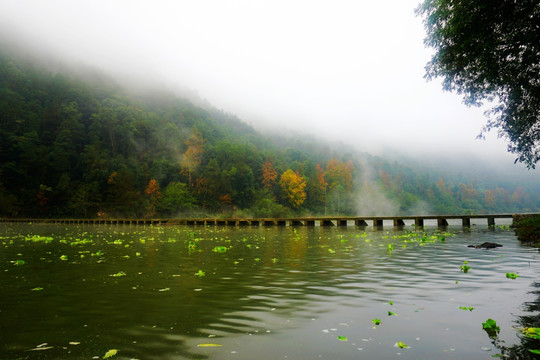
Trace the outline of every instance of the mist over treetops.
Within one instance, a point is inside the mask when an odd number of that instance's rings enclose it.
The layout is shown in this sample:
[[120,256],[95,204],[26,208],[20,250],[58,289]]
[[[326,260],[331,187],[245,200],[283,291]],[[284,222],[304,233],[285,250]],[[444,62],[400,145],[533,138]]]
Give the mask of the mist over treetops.
[[167,90],[146,90],[130,91],[99,71],[82,67],[79,72],[65,71],[17,56],[5,49],[0,49],[0,217],[114,217],[253,216],[257,217],[311,215],[375,215],[528,212],[540,210],[540,196],[533,184],[439,171],[416,163],[404,164],[298,134],[279,136],[259,133],[240,119],[202,102],[198,105]]

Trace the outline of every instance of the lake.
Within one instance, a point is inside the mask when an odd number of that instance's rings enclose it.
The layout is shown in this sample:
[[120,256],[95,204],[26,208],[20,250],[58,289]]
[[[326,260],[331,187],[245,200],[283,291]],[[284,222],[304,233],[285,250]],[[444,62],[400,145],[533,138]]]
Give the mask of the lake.
[[[272,228],[102,225],[0,224],[0,359],[9,359],[431,359],[486,359],[499,356],[511,359],[533,359],[536,355],[529,350],[540,349],[540,341],[523,328],[540,326],[540,254],[538,249],[520,244],[513,231],[505,227],[473,226],[470,230],[454,225],[440,232],[436,227],[375,230],[371,228],[276,227]],[[487,241],[498,243],[503,247],[488,250],[466,247]],[[482,328],[489,318],[494,320],[500,331],[491,332]]]

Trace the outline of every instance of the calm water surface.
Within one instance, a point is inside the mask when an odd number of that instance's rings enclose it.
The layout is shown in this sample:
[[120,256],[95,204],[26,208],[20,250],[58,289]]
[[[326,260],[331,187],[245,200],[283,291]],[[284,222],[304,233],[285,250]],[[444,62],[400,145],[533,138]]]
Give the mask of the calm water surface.
[[[0,230],[0,359],[102,359],[109,350],[117,350],[112,359],[488,359],[497,354],[512,359],[534,359],[529,349],[540,349],[539,340],[525,338],[519,330],[525,326],[539,327],[540,254],[537,249],[519,244],[512,230],[479,226],[465,232],[459,225],[440,233],[436,228],[374,231],[351,228],[230,228],[73,225],[1,225]],[[501,328],[498,337],[488,337],[481,324],[490,318]],[[492,250],[471,249],[466,246],[486,241],[501,243],[503,247]],[[506,272],[518,273],[518,279],[506,278]],[[464,265],[471,267],[467,274],[459,268]],[[399,348],[398,342],[406,344],[409,348]],[[372,319],[380,319],[380,325],[373,324]]]

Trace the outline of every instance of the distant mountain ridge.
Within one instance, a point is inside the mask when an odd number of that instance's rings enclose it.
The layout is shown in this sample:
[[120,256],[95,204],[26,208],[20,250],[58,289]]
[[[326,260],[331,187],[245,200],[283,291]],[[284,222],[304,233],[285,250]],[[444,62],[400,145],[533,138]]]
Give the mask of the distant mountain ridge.
[[199,106],[166,90],[144,90],[128,91],[105,74],[92,68],[74,66],[64,73],[59,66],[44,66],[30,56],[23,59],[4,47],[0,52],[0,216],[17,217],[72,217],[125,216],[129,217],[218,215],[231,216],[268,216],[340,214],[347,215],[395,215],[419,212],[436,214],[540,211],[540,195],[533,190],[516,184],[493,185],[493,179],[489,182],[445,176],[434,170],[394,162],[316,139],[302,137],[264,136],[235,116],[203,104]]

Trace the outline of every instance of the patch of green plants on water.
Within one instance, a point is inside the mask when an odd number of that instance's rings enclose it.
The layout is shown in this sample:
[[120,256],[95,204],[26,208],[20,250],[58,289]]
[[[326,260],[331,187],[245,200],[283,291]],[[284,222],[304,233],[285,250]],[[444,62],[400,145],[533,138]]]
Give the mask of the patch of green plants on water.
[[341,341],[348,341],[347,337],[345,336],[338,336],[337,339]]
[[195,273],[195,276],[203,277],[205,276],[205,272],[203,270],[199,270],[197,271],[199,272]]
[[21,259],[18,259],[10,262],[15,266],[21,266],[26,264],[26,261]]
[[536,327],[526,327],[520,330],[522,331],[522,332],[526,337],[534,339],[540,340],[540,328]]
[[39,242],[49,243],[53,241],[54,239],[53,237],[49,236],[31,235],[27,235],[25,238],[26,241]]
[[474,309],[474,307],[459,306],[459,309],[466,311],[467,311],[467,310],[472,312]]
[[112,274],[108,276],[115,277],[122,277],[127,275],[124,271],[119,271],[118,273]]
[[388,311],[388,316],[397,316],[397,314],[391,311]]
[[490,318],[483,323],[482,324],[483,329],[487,332],[488,336],[492,338],[497,337],[499,332],[500,332],[500,329],[495,320],[494,320]]
[[200,246],[198,242],[198,239],[194,240],[189,240],[188,243],[188,252],[191,253],[196,251],[200,251]]
[[468,273],[468,271],[472,268],[466,264],[468,264],[468,261],[464,261],[464,265],[461,266],[460,269],[462,272],[467,273]]
[[105,359],[110,358],[114,356],[118,353],[118,350],[116,349],[112,349],[108,350],[105,354],[102,359]]
[[75,239],[75,241],[73,241],[69,244],[72,246],[84,245],[89,244],[93,244],[94,242],[93,240],[89,239]]
[[380,319],[376,318],[371,320],[374,325],[380,325],[381,321]]
[[395,346],[401,348],[401,349],[408,348],[409,348],[409,346],[403,342],[401,341],[400,341],[396,343]]
[[223,246],[218,246],[214,247],[212,251],[218,253],[225,253],[227,251],[227,247]]
[[513,273],[507,272],[506,274],[506,278],[514,279],[514,280],[520,277],[519,276],[519,275],[515,273]]

